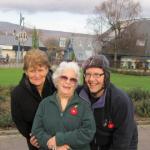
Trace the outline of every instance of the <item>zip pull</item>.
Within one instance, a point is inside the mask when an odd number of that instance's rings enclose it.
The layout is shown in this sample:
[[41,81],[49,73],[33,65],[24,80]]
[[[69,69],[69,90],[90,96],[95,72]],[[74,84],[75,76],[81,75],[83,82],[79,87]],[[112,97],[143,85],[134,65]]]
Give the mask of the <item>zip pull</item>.
[[61,111],[60,116],[63,117],[63,112],[62,113]]

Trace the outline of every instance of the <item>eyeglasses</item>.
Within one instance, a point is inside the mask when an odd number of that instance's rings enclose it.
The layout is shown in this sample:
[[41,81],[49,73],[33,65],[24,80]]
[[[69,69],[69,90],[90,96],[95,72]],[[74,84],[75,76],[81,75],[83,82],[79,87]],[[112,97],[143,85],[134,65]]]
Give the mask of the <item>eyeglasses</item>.
[[104,73],[98,74],[100,73],[89,74],[91,73],[86,73],[85,72],[84,77],[88,79],[92,76],[94,79],[97,79],[104,75]]
[[63,75],[59,77],[61,78],[60,79],[65,82],[69,80],[71,84],[76,84],[77,83],[77,79],[75,78],[68,78],[67,76]]

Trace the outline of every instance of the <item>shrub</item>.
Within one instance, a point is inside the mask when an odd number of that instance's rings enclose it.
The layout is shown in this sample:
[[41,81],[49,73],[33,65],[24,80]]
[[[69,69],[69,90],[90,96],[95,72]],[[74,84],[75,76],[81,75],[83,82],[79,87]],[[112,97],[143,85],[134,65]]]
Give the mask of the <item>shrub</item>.
[[9,127],[14,126],[14,124],[11,117],[10,108],[10,92],[13,87],[1,87],[0,85],[0,95],[3,95],[1,96],[0,97],[0,127]]
[[150,99],[146,99],[138,102],[135,102],[135,110],[136,114],[142,117],[150,117]]
[[0,127],[10,127],[14,126],[14,124],[11,117],[10,113],[2,114],[1,112],[0,117]]
[[5,100],[5,97],[4,96],[0,96],[0,102]]
[[138,116],[143,117],[150,117],[150,91],[146,91],[139,88],[134,88],[136,89],[133,89],[129,91],[127,91],[128,94],[131,99],[132,99],[135,106],[135,112]]
[[111,72],[115,73],[119,73],[127,75],[131,75],[140,76],[150,76],[150,71],[147,72],[143,70],[139,70],[127,69],[122,69],[110,68]]
[[139,88],[134,88],[136,89],[132,89],[128,91],[127,92],[129,96],[130,96],[133,101],[139,101],[150,98],[150,92]]

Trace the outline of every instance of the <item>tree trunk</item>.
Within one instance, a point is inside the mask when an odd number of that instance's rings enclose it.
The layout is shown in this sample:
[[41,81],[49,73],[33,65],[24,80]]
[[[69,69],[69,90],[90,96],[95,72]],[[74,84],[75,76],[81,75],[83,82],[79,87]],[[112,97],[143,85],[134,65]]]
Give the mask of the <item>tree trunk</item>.
[[117,40],[117,30],[115,28],[114,32],[115,30],[115,40],[114,53],[114,66],[116,69],[117,65],[117,53],[118,49]]

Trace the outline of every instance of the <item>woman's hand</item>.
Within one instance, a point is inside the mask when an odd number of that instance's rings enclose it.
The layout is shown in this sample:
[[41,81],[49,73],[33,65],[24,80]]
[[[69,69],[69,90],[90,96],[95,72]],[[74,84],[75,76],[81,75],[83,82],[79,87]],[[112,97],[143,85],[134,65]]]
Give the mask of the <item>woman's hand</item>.
[[69,146],[65,144],[66,145],[58,146],[57,145],[56,150],[69,150],[71,148]]
[[30,134],[31,138],[30,137],[30,142],[34,147],[39,148],[40,148],[40,146],[36,137],[34,136],[31,135],[33,134]]
[[48,140],[47,145],[49,149],[53,149],[51,148],[56,147],[56,140],[54,135],[53,137]]

